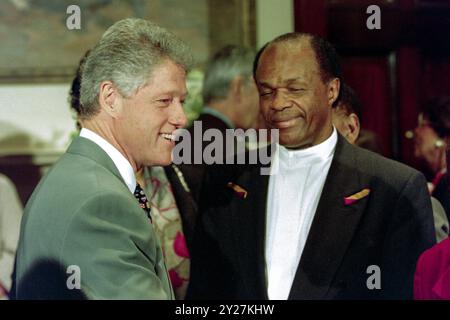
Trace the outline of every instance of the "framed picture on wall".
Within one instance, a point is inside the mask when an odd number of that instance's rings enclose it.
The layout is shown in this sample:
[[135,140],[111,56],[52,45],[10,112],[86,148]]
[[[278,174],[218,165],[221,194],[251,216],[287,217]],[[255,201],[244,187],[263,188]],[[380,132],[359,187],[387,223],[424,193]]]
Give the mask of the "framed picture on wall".
[[[116,21],[129,17],[137,17],[151,20],[170,30],[188,43],[192,48],[196,59],[200,65],[206,62],[212,52],[227,44],[235,44],[255,46],[255,0],[197,0],[193,1],[177,0],[18,0],[0,1],[0,35],[1,39],[0,54],[0,83],[32,83],[69,82],[80,59],[86,51],[96,43],[104,31]],[[74,24],[67,24],[68,20],[72,21],[76,12],[68,8],[74,5],[79,9],[79,28],[73,28]]]

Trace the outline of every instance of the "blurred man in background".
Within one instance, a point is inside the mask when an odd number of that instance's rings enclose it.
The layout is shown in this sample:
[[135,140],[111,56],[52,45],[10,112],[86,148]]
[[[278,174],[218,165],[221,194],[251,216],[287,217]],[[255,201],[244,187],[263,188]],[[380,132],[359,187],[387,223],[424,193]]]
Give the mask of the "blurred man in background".
[[361,110],[361,105],[358,98],[353,90],[346,84],[342,82],[339,96],[332,111],[332,120],[333,124],[341,135],[351,144],[355,144],[359,136],[361,128],[360,123],[359,115]]
[[257,90],[252,75],[252,66],[255,53],[252,49],[230,45],[223,48],[216,53],[207,65],[204,77],[202,91],[203,101],[205,105],[200,116],[196,121],[201,121],[204,129],[211,128],[223,129],[224,128],[243,128],[241,129],[255,128],[257,124],[259,112]]
[[[210,129],[218,130],[225,138],[227,129],[241,129],[258,128],[259,115],[258,92],[252,75],[253,61],[256,53],[251,49],[233,45],[228,45],[217,52],[207,64],[203,80],[202,93],[204,106],[199,117],[189,129],[192,146],[191,153],[192,159],[189,165],[184,164],[180,166],[193,193],[198,201],[198,196],[203,180],[205,169],[205,164],[194,164],[194,152],[203,152],[207,143],[203,143],[199,150],[194,150],[194,141],[202,141],[203,133]],[[222,154],[227,158],[224,140]],[[201,126],[201,130],[195,131],[195,125]]]
[[351,87],[344,83],[343,83],[340,90],[340,94],[333,110],[333,123],[341,134],[351,143],[372,151],[381,154],[381,148],[376,134],[370,130],[364,129],[361,126],[362,104],[359,98]]

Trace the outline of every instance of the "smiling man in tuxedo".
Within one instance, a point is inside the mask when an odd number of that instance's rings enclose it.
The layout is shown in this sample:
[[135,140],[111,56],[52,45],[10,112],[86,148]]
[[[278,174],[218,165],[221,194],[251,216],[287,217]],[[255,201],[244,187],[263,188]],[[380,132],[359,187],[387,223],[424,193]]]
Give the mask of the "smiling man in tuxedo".
[[339,94],[342,76],[336,50],[323,39],[306,34],[290,33],[279,37],[267,44],[258,54],[255,63],[255,78],[260,95],[260,108],[268,128],[279,129],[279,143],[272,161],[273,175],[261,176],[259,165],[211,166],[206,178],[200,206],[201,216],[192,251],[192,276],[188,294],[190,298],[265,299],[412,299],[413,273],[418,256],[435,242],[431,206],[423,175],[411,168],[350,144],[332,126],[332,107]]
[[173,291],[169,281],[161,248],[152,223],[152,216],[143,190],[136,182],[135,173],[144,166],[169,166],[174,145],[174,131],[184,126],[187,120],[181,106],[187,94],[185,78],[190,58],[189,48],[168,31],[148,21],[140,19],[124,19],[109,28],[88,55],[82,74],[80,119],[82,129],[65,153],[38,185],[25,209],[17,258],[16,295],[17,299],[58,299],[75,298],[104,299],[174,299]]

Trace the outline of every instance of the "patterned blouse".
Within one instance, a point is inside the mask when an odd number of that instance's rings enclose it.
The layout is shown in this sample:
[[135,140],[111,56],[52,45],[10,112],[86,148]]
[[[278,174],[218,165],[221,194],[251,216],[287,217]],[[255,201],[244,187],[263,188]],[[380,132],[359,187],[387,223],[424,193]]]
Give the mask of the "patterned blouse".
[[163,167],[145,167],[142,172],[143,188],[148,198],[150,205],[153,224],[159,237],[164,255],[167,268],[174,291],[177,300],[184,299],[189,281],[190,262],[190,258],[182,228],[181,216],[177,206],[171,185],[166,175]]

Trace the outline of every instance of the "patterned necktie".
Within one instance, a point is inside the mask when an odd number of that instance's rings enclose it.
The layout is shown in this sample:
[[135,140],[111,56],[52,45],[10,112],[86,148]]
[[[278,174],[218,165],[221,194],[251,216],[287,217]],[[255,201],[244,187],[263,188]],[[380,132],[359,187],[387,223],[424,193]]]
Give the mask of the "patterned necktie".
[[138,201],[140,206],[146,213],[151,223],[152,221],[152,220],[150,212],[150,208],[147,197],[146,196],[143,190],[139,184],[138,182],[137,184],[134,193],[134,195]]

